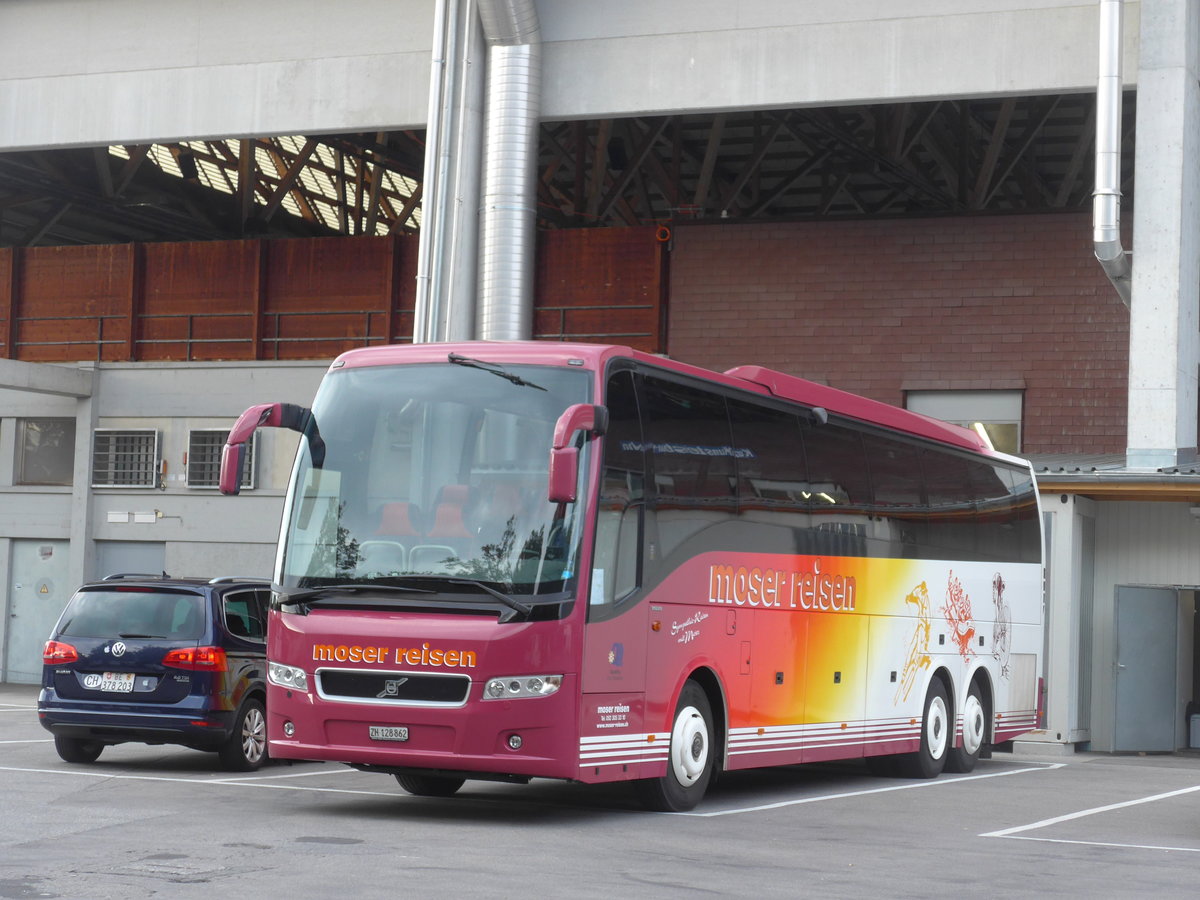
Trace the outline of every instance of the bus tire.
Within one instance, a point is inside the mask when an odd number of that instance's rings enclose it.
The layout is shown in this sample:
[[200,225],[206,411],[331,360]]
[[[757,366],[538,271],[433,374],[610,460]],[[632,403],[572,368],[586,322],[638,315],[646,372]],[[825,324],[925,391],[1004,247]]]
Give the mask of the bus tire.
[[963,721],[963,747],[952,747],[946,759],[946,771],[958,773],[967,773],[973,770],[980,756],[982,748],[986,739],[988,714],[977,682],[973,682],[970,687],[964,708]]
[[690,680],[685,683],[678,702],[672,728],[666,774],[659,778],[640,780],[636,784],[642,803],[651,810],[669,812],[681,812],[693,809],[701,800],[712,778],[714,769],[712,715],[708,697],[696,681]]
[[935,677],[931,682],[925,700],[921,723],[920,747],[918,751],[898,758],[898,772],[902,777],[927,779],[936,777],[943,770],[953,739],[953,729],[946,690],[941,680]]
[[398,773],[394,776],[400,787],[410,794],[417,796],[446,798],[455,794],[465,784],[465,779],[449,777],[408,773],[403,774]]
[[63,761],[74,763],[81,763],[86,764],[95,762],[100,756],[104,746],[101,742],[87,739],[62,736],[54,736],[55,750]]

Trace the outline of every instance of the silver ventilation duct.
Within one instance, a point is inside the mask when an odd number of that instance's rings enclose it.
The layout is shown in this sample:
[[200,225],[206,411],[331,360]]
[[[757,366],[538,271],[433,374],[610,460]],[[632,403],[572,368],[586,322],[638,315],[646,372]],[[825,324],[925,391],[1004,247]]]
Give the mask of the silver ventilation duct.
[[483,178],[480,218],[479,264],[479,291],[476,338],[487,340],[527,339],[532,336],[534,263],[536,216],[536,163],[541,87],[541,36],[533,0],[480,0],[480,15],[488,49]]
[[1131,258],[1121,245],[1120,214],[1120,171],[1121,167],[1123,0],[1100,0],[1099,21],[1099,69],[1097,95],[1095,174],[1095,187],[1093,196],[1094,253],[1126,306],[1130,306],[1131,290]]

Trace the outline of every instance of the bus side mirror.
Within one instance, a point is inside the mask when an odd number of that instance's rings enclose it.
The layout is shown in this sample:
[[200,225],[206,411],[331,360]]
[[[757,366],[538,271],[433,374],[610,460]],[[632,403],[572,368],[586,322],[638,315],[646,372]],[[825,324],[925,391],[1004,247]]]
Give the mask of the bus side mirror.
[[591,436],[604,435],[608,425],[608,410],[603,406],[591,404],[574,404],[566,409],[556,422],[549,463],[548,498],[551,503],[575,502],[579,457],[578,449],[572,443],[576,433],[582,431]]
[[271,403],[252,406],[243,413],[230,431],[222,452],[219,483],[221,494],[234,495],[239,493],[242,472],[247,451],[246,443],[259,427],[283,427],[300,432],[308,437],[315,468],[323,463],[324,445],[317,431],[309,409],[292,404],[282,403]]

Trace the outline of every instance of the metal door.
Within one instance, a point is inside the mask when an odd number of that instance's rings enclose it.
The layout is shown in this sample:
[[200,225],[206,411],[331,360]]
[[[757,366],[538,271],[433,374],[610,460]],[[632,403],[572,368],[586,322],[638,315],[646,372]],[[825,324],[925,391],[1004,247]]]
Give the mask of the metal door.
[[1115,635],[1116,695],[1114,751],[1174,751],[1176,747],[1176,721],[1178,593],[1175,589],[1117,586]]
[[9,626],[3,680],[16,683],[38,683],[41,678],[43,647],[75,586],[67,583],[69,542],[62,540],[36,540],[14,539],[11,543]]

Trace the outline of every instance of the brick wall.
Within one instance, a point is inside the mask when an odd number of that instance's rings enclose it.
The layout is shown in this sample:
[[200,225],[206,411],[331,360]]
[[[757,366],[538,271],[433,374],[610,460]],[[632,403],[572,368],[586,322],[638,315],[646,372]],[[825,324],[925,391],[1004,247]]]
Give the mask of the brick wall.
[[1124,453],[1129,315],[1093,256],[1090,213],[1057,215],[744,225],[683,225],[675,227],[670,264],[668,347],[672,357],[718,370],[755,362],[901,406],[905,390],[1024,388],[1024,453]]

